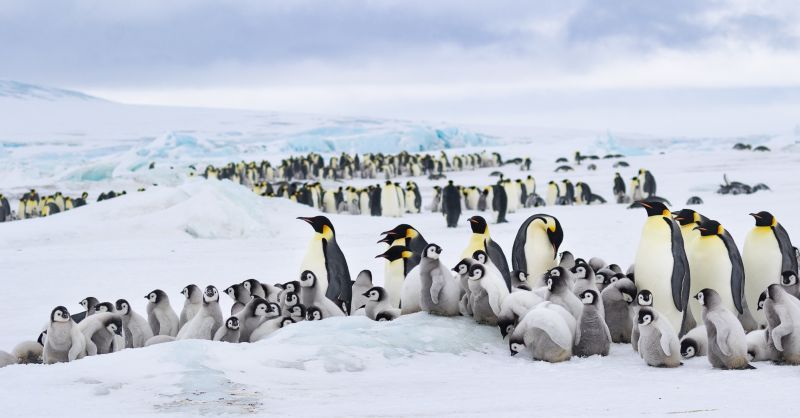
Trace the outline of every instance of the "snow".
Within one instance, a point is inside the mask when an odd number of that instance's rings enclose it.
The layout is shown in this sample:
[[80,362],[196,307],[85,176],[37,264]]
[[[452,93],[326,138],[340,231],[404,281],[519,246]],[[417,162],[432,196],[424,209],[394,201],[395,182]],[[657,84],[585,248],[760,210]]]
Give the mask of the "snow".
[[[80,299],[90,295],[102,300],[128,299],[136,312],[145,313],[144,294],[158,287],[165,290],[178,310],[182,302],[180,291],[187,283],[224,287],[251,277],[268,283],[295,280],[312,231],[299,217],[318,213],[283,199],[266,199],[228,181],[209,181],[185,176],[188,164],[268,158],[274,162],[289,151],[287,145],[318,150],[335,143],[327,152],[370,150],[371,141],[385,141],[384,150],[423,145],[436,152],[498,151],[506,158],[531,156],[539,190],[550,180],[583,181],[609,200],[615,170],[629,180],[641,166],[654,172],[660,193],[679,209],[690,195],[702,196],[706,204],[694,208],[724,225],[741,247],[753,221],[748,212],[771,210],[793,237],[800,233],[800,219],[796,215],[800,185],[795,176],[800,157],[797,132],[752,138],[696,139],[565,131],[474,130],[421,123],[202,109],[152,108],[106,102],[45,100],[34,106],[30,100],[0,98],[0,110],[13,111],[10,124],[0,126],[0,193],[14,196],[34,186],[45,194],[59,189],[73,194],[127,189],[128,194],[51,217],[0,224],[0,273],[4,287],[0,348],[7,351],[24,339],[35,339],[53,307],[63,305],[77,313]],[[698,414],[704,416],[780,415],[793,413],[798,369],[756,362],[757,370],[726,372],[712,369],[705,358],[690,359],[680,368],[668,370],[647,367],[628,345],[613,345],[610,356],[550,364],[510,355],[496,327],[481,326],[466,318],[442,318],[417,313],[390,323],[376,323],[356,316],[295,324],[256,344],[229,344],[186,340],[85,359],[70,364],[11,366],[0,369],[0,408],[6,416],[81,416],[96,414],[189,416],[226,414],[290,416],[605,416]],[[542,212],[557,216],[566,232],[562,248],[586,259],[594,255],[627,267],[633,260],[645,214],[618,204],[527,209],[508,215],[509,224],[490,225],[491,235],[509,253],[519,225],[531,214]],[[443,246],[442,262],[454,265],[470,233],[463,214],[457,229],[447,229],[440,214],[424,213],[396,219],[330,214],[353,277],[362,269],[371,269],[376,285],[383,282],[383,263],[373,257],[386,248],[376,242],[380,233],[404,221],[417,227],[428,241]],[[614,160],[596,160],[597,172],[576,165],[573,173],[554,173],[556,157],[569,157],[577,150],[586,153],[624,152],[631,167],[613,169]],[[447,175],[458,184],[484,186],[496,181],[489,173],[497,169],[513,179],[526,176],[512,165]],[[726,172],[730,180],[768,184],[773,191],[725,197],[714,193]],[[767,145],[774,151],[763,154],[729,149],[737,141]],[[415,177],[428,204],[435,181]],[[31,108],[49,115],[48,123],[30,124]],[[83,133],[74,136],[60,128],[71,124]],[[223,312],[230,310],[230,298],[222,297]],[[372,184],[378,180],[353,180],[352,185]],[[156,160],[154,171],[141,167]],[[64,126],[52,117],[63,113]]]

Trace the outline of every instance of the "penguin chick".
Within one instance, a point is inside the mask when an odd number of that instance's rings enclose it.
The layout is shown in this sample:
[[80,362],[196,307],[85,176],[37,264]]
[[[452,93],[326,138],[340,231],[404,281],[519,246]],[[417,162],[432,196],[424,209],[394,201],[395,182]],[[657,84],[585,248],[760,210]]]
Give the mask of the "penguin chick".
[[[477,262],[470,267],[469,286],[472,297],[472,306],[473,318],[476,322],[491,325],[497,325],[497,316],[501,309],[504,296],[498,284],[498,277],[490,273],[483,264]],[[488,282],[484,284],[484,279]]]
[[[597,285],[594,271],[591,266],[582,260],[579,261],[574,268],[570,270],[571,275],[574,279],[572,289],[573,293],[580,298],[585,290],[593,290],[600,296],[600,291]],[[599,312],[604,315],[604,307],[602,302],[602,298],[598,298],[595,302],[599,308]]]
[[223,318],[219,302],[219,294],[216,287],[210,285],[205,288],[201,310],[177,333],[176,340],[193,339],[200,339],[211,340],[218,330],[223,324]]
[[128,301],[124,299],[120,299],[116,301],[116,307],[117,313],[121,316],[125,340],[125,348],[142,348],[148,340],[154,336],[152,330],[147,322],[143,317],[132,310]]
[[609,330],[605,322],[602,309],[599,305],[600,298],[598,292],[592,289],[586,289],[579,296],[583,306],[583,310],[577,320],[577,324],[574,341],[573,354],[580,357],[586,357],[594,355],[607,356],[609,351],[611,342],[611,338]]
[[70,316],[68,310],[62,306],[58,306],[51,312],[49,325],[47,331],[43,353],[43,364],[52,364],[60,362],[67,362],[82,358],[86,355],[86,339]]
[[392,321],[398,318],[399,318],[400,314],[397,309],[392,309],[384,311],[383,311],[377,314],[376,317],[376,321],[380,322],[387,321]]
[[474,261],[469,258],[464,258],[452,269],[458,276],[463,295],[459,303],[459,310],[462,316],[473,316],[472,307],[472,297],[469,285],[469,270]]
[[361,270],[352,286],[351,307],[354,313],[365,307],[367,300],[364,293],[373,287],[372,276],[371,272],[368,270]]
[[170,305],[169,299],[166,293],[160,289],[157,289],[144,296],[149,302],[147,306],[148,322],[154,335],[168,335],[174,337],[177,335],[179,328],[179,321],[178,317]]
[[680,340],[680,350],[682,358],[687,359],[695,357],[707,356],[708,340],[706,326],[698,326],[686,333]]
[[530,290],[528,283],[528,274],[523,271],[519,270],[515,270],[511,272],[511,280],[512,292],[513,292],[520,288]]
[[72,318],[76,323],[80,322],[88,316],[92,315],[96,312],[94,307],[100,302],[94,297],[90,296],[78,302],[84,310],[72,316]]
[[288,309],[284,312],[283,317],[287,317],[292,319],[295,323],[306,319],[307,311],[307,307],[302,304],[297,304]]
[[746,335],[742,326],[735,315],[723,305],[722,299],[716,291],[712,289],[705,288],[696,294],[695,298],[702,307],[702,318],[706,328],[708,340],[708,360],[714,368],[727,369],[750,369],[755,368],[748,363]]
[[340,316],[345,316],[344,311],[334,302],[325,296],[325,290],[319,287],[319,281],[315,273],[309,270],[305,270],[300,276],[301,296],[301,300],[305,299],[310,301],[310,303],[302,302],[307,306],[317,306],[322,312],[324,318]]
[[779,284],[773,284],[767,287],[767,298],[766,303],[768,330],[772,343],[780,355],[782,363],[794,365],[800,364],[800,300],[792,296]]
[[219,341],[231,343],[238,343],[240,340],[240,334],[241,332],[239,323],[239,319],[235,316],[231,316],[225,321],[225,325],[219,328],[216,332],[213,338],[213,341]]
[[[114,336],[122,336],[123,325],[121,316],[113,313],[105,312],[96,312],[95,314],[87,318],[77,325],[78,329],[81,331],[85,338],[86,354],[90,356],[116,352],[124,348],[124,339],[121,341]],[[48,332],[48,340],[51,338]]]
[[[258,297],[254,297],[239,313],[235,315],[239,321],[240,331],[240,342],[246,342],[250,341],[250,335],[261,323],[271,318],[277,317],[281,315],[281,307],[276,303],[272,303]],[[294,298],[297,296],[293,294]]]
[[639,328],[638,316],[639,312],[642,307],[653,307],[653,297],[651,292],[647,290],[641,290],[637,295],[636,303],[632,311],[634,319],[631,336],[631,343],[635,352],[638,352]]
[[24,341],[16,345],[13,349],[11,353],[16,359],[17,364],[41,364],[43,360],[43,338],[44,334],[40,334],[39,341]]
[[513,333],[515,327],[519,320],[529,311],[539,304],[544,302],[544,298],[538,294],[532,291],[522,290],[523,291],[513,292],[502,301],[500,314],[497,317],[497,324],[500,329],[501,334],[503,338]]
[[605,311],[605,321],[613,343],[630,343],[633,326],[632,314],[633,306],[633,302],[636,295],[636,288],[634,284],[630,279],[624,278],[608,285],[601,294]]
[[530,310],[520,321],[509,338],[509,346],[512,357],[527,348],[534,360],[540,360],[555,363],[569,360],[572,354],[573,340],[574,334],[567,321],[570,317],[574,325],[574,319],[563,307],[550,303],[545,302]]
[[767,329],[760,329],[749,332],[746,337],[748,348],[748,359],[753,362],[764,361],[772,361],[776,362],[780,360],[780,353],[770,341],[769,333]]
[[[230,286],[223,291],[233,300],[230,312],[232,316],[233,315],[237,314],[246,304],[249,301],[249,297],[242,284],[238,283]],[[245,300],[246,297],[248,300]]]
[[278,316],[274,318],[269,319],[257,327],[251,334],[249,342],[254,343],[264,339],[271,334],[287,325],[294,323],[294,321],[289,317]]
[[545,300],[558,304],[565,308],[574,318],[578,318],[583,309],[583,305],[578,297],[570,290],[569,283],[569,271],[563,267],[558,266],[549,270],[545,276],[545,282],[547,290]]
[[241,284],[244,290],[244,295],[249,302],[251,296],[261,297],[266,300],[266,295],[263,286],[257,279],[250,279],[244,280]]
[[799,281],[796,273],[792,271],[785,271],[782,274],[780,285],[781,284],[786,292],[792,296],[796,298],[800,299],[800,281]]
[[363,294],[367,298],[367,302],[365,310],[367,318],[378,321],[378,315],[383,312],[387,312],[396,316],[400,316],[400,310],[396,308],[392,308],[388,295],[385,289],[379,286],[375,286]]
[[100,302],[102,303],[98,303],[95,307],[95,312],[97,313],[108,312],[112,313],[115,312],[114,306],[109,302]]
[[313,306],[306,309],[306,320],[311,321],[318,321],[323,319],[323,315],[320,309],[316,307]]
[[671,368],[681,366],[680,348],[677,335],[669,321],[661,318],[659,314],[649,306],[640,308],[637,315],[637,321],[640,334],[638,342],[639,343],[638,352],[648,365],[654,367],[664,367]]
[[442,247],[431,243],[425,247],[419,266],[420,270],[421,289],[420,296],[420,305],[423,311],[436,315],[449,316],[459,315],[459,304],[461,297],[460,283],[454,278],[439,258],[442,251]]
[[203,297],[200,288],[194,284],[190,284],[182,289],[181,293],[185,298],[183,307],[179,317],[179,328],[181,328],[201,309]]

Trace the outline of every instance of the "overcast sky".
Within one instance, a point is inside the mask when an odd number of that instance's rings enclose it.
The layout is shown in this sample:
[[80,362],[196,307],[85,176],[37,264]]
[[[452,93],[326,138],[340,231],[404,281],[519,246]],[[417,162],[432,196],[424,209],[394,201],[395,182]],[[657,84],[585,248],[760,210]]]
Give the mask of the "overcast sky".
[[800,8],[796,0],[669,0],[565,0],[543,1],[388,0],[384,1],[307,0],[194,0],[78,1],[0,0],[0,78],[77,89],[122,102],[249,108],[299,112],[406,118],[470,123],[604,129],[687,135],[742,134],[791,131],[800,121]]

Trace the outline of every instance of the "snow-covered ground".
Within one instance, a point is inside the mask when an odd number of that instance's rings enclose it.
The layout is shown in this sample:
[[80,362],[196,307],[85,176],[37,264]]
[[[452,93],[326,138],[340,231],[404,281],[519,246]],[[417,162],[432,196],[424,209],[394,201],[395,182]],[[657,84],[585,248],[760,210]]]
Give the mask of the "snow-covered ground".
[[[362,318],[345,318],[293,325],[254,345],[185,341],[84,359],[70,364],[13,366],[0,369],[0,408],[5,416],[73,416],[93,414],[196,416],[226,413],[285,416],[579,416],[613,416],[693,414],[703,416],[772,416],[792,413],[800,369],[756,362],[757,371],[714,371],[703,357],[672,370],[650,368],[626,345],[615,345],[607,358],[577,359],[554,365],[511,356],[496,327],[480,326],[465,318],[437,318],[418,313],[390,323],[375,323]],[[14,116],[0,126],[0,193],[15,194],[33,186],[43,191],[129,190],[128,195],[46,218],[0,224],[0,275],[3,285],[0,349],[8,351],[22,339],[35,339],[53,307],[62,304],[77,313],[80,299],[90,295],[102,300],[128,299],[137,312],[145,312],[145,294],[158,287],[166,291],[177,308],[182,301],[179,291],[187,284],[226,286],[253,277],[265,282],[282,282],[295,279],[312,230],[295,217],[315,214],[315,210],[280,199],[266,199],[230,182],[187,178],[182,170],[135,171],[137,155],[169,165],[262,158],[276,159],[293,150],[282,147],[295,141],[277,121],[292,119],[295,132],[313,132],[313,143],[337,144],[333,151],[361,149],[362,143],[349,143],[346,135],[315,130],[335,119],[345,131],[360,123],[387,134],[382,139],[394,147],[398,133],[435,126],[427,124],[261,114],[256,112],[130,107],[85,97],[21,97],[0,96],[0,114]],[[644,135],[616,136],[605,133],[507,133],[486,130],[457,130],[463,138],[481,138],[488,142],[455,144],[480,149],[489,145],[507,158],[530,156],[535,160],[533,174],[541,188],[550,180],[584,181],[610,201],[614,160],[597,160],[598,171],[587,171],[584,164],[571,173],[554,173],[555,159],[578,150],[588,153],[624,152],[631,167],[619,170],[627,180],[642,166],[655,174],[660,192],[678,208],[693,194],[706,201],[695,209],[725,225],[740,246],[753,221],[748,212],[771,210],[794,238],[800,234],[798,165],[800,149],[793,134],[772,134],[744,141],[771,146],[769,153],[730,150],[737,139],[670,139]],[[633,259],[645,213],[610,204],[595,206],[530,208],[508,215],[509,224],[490,225],[492,236],[509,253],[518,227],[531,213],[544,212],[558,217],[566,233],[562,248],[582,257],[598,256],[626,267]],[[454,265],[469,235],[465,212],[457,229],[447,229],[440,214],[407,215],[401,219],[343,215],[330,215],[353,277],[362,269],[372,269],[376,285],[383,281],[383,264],[374,257],[386,248],[377,242],[380,233],[402,222],[413,224],[430,241],[442,245],[444,262]],[[745,196],[721,196],[714,193],[725,172],[730,180],[767,184],[773,190]],[[496,180],[486,169],[447,175],[461,185],[488,185]],[[36,108],[52,116],[71,108],[78,122],[64,116],[65,131],[53,119],[31,120]],[[435,181],[417,178],[427,204]],[[98,177],[76,175],[92,167],[106,167]],[[501,169],[512,179],[524,175],[509,165]],[[242,134],[221,141],[224,130]],[[170,139],[170,135],[188,135],[195,141]],[[223,298],[223,311],[230,310],[230,299]],[[146,192],[132,192],[141,185],[149,185]]]

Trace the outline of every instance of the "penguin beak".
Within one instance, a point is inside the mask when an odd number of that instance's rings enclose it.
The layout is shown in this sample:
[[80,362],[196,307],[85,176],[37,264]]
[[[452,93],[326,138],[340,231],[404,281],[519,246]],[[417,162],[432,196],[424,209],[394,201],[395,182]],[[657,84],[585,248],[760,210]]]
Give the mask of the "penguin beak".
[[695,230],[706,231],[706,229],[699,226],[697,226],[692,229]]
[[381,243],[390,244],[393,240],[388,236],[385,237],[380,240],[376,242],[378,243]]
[[754,217],[756,219],[760,219],[760,216],[755,213],[750,213],[749,215]]
[[312,222],[310,218],[304,217],[297,217],[297,219],[302,220],[310,224],[312,224]]
[[472,217],[467,220],[471,223],[477,223],[478,221],[473,217]]
[[369,296],[369,292],[366,292],[361,295],[367,297]]

